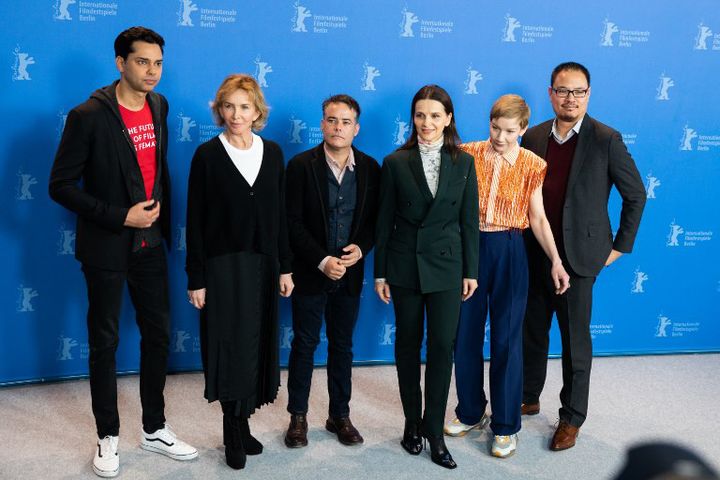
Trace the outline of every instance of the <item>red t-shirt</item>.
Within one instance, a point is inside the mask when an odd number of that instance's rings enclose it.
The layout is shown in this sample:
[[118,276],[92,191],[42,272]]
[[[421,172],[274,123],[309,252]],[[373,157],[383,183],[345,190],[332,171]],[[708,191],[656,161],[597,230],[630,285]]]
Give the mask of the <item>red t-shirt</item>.
[[138,111],[133,111],[119,105],[120,113],[127,130],[127,132],[134,145],[138,162],[143,179],[147,199],[151,199],[157,170],[156,159],[156,143],[152,115],[147,100],[142,108]]

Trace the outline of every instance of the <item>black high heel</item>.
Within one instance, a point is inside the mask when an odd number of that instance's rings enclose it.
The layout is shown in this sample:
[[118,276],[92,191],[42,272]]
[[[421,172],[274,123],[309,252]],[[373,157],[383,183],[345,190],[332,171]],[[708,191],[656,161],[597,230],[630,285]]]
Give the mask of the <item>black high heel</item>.
[[418,455],[422,452],[423,448],[422,438],[419,432],[420,428],[418,423],[407,421],[406,419],[403,437],[400,443],[402,447],[411,455]]
[[438,436],[432,436],[425,434],[423,434],[424,439],[429,443],[432,462],[445,468],[449,469],[453,469],[457,467],[457,465],[453,459],[446,446],[442,435]]

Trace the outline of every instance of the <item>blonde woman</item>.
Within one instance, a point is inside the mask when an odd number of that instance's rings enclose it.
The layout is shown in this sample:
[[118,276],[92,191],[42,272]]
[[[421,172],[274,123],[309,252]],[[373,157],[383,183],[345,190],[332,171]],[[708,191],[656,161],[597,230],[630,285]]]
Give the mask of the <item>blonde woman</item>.
[[217,123],[225,128],[221,134],[198,147],[192,161],[189,181],[187,216],[187,249],[188,299],[200,312],[201,349],[205,376],[205,396],[209,402],[220,400],[224,414],[223,427],[227,464],[234,469],[244,468],[247,456],[262,453],[262,444],[250,434],[248,419],[257,408],[275,400],[279,386],[278,329],[278,294],[288,297],[294,289],[290,271],[291,260],[285,216],[283,155],[278,145],[253,133],[262,128],[267,120],[268,108],[257,82],[250,75],[236,74],[225,78],[216,95],[213,110]]

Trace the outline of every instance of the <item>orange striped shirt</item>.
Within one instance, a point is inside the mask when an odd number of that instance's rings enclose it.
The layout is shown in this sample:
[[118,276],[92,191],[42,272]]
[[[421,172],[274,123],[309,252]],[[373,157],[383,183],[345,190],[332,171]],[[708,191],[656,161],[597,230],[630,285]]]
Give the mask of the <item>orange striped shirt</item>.
[[500,231],[514,228],[525,229],[529,227],[528,215],[531,197],[537,188],[541,187],[546,173],[546,162],[540,157],[518,145],[502,155],[495,152],[489,140],[461,144],[460,148],[474,157],[478,183],[480,226],[481,231]]

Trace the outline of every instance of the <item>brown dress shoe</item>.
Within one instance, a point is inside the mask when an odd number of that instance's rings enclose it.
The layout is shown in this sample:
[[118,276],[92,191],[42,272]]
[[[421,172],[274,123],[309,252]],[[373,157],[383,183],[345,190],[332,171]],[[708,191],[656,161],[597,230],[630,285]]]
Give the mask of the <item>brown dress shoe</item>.
[[307,446],[308,442],[307,437],[308,426],[305,414],[292,414],[291,417],[289,426],[284,439],[285,445],[290,448],[299,448]]
[[527,403],[522,403],[521,408],[521,415],[535,415],[539,414],[540,410],[540,404],[538,403],[533,403],[525,404]]
[[572,425],[565,421],[561,420],[554,434],[549,448],[554,451],[559,451],[568,449],[575,446],[577,437],[579,433],[579,428]]
[[333,433],[337,434],[338,440],[345,445],[358,445],[363,443],[364,439],[353,425],[348,416],[339,418],[329,417],[326,422],[326,430]]

